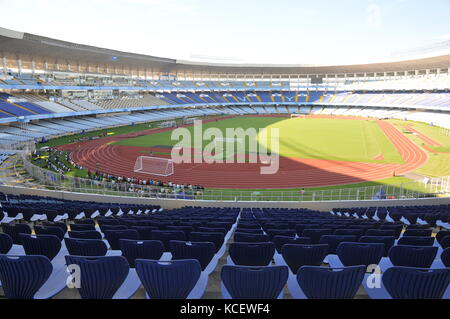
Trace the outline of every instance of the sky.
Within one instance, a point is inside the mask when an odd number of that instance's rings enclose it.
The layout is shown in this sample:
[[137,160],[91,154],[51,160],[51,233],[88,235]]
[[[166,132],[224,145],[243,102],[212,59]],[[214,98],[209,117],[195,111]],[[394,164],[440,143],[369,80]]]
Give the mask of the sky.
[[0,0],[0,27],[73,42],[130,52],[183,60],[225,63],[310,64],[350,64],[394,60],[409,53],[411,49],[450,40],[450,0],[240,0],[33,0]]

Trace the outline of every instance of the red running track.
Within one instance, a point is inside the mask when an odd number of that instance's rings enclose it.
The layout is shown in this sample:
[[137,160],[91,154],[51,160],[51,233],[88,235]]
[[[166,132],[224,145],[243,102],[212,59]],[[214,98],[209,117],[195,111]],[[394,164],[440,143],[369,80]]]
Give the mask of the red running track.
[[405,126],[408,131],[412,132],[416,135],[426,143],[432,146],[439,147],[440,147],[443,145],[429,137],[415,129],[410,125],[406,125],[408,126]]
[[[162,177],[144,174],[137,174],[132,171],[137,157],[143,155],[142,151],[147,151],[151,148],[109,145],[111,142],[130,137],[130,135],[112,137],[62,146],[58,149],[71,151],[71,158],[80,165],[93,171],[98,171],[118,176],[133,177],[141,179],[153,179],[177,183],[201,185],[205,187],[213,188],[254,189],[268,189],[329,186],[371,181],[392,177],[394,172],[399,175],[412,171],[425,164],[428,158],[427,153],[410,140],[391,124],[384,121],[376,121],[380,127],[398,151],[403,159],[404,164],[390,164],[351,162],[313,159],[285,158],[280,158],[280,164],[278,173],[271,175],[260,175],[260,169],[263,164],[205,164],[175,164],[175,174],[168,177]],[[147,134],[154,134],[162,130],[150,130]]]

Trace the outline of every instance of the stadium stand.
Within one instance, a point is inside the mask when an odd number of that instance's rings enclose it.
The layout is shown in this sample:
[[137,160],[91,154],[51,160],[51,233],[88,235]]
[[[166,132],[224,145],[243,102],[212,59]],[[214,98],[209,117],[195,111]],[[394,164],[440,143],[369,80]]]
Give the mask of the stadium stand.
[[[449,248],[441,246],[449,239],[450,205],[396,208],[336,209],[326,213],[304,209],[270,209],[208,208],[188,207],[171,210],[161,210],[159,206],[82,202],[32,196],[0,195],[2,210],[2,232],[0,236],[0,278],[7,298],[50,298],[64,292],[67,276],[62,276],[66,263],[80,265],[82,272],[101,272],[106,276],[118,276],[117,279],[106,281],[92,277],[91,288],[78,289],[80,298],[131,298],[143,286],[148,298],[201,298],[208,288],[208,278],[213,271],[220,271],[223,298],[283,298],[283,288],[287,286],[291,298],[355,298],[360,287],[364,287],[363,294],[371,298],[411,298],[411,295],[449,298],[450,270],[442,266],[448,265]],[[341,236],[340,242],[331,243],[331,236],[314,227],[330,227],[334,225],[336,235],[341,228],[360,234],[368,234],[370,230],[395,227],[402,231],[399,242],[391,246],[387,257],[383,257],[386,248],[383,242],[369,243],[367,237]],[[382,279],[387,286],[376,289],[365,284],[368,275],[366,267],[379,263],[383,272]],[[431,247],[404,246],[400,241],[412,234],[430,238],[432,230],[438,239]],[[397,291],[389,287],[389,280],[402,280],[402,273],[417,271],[418,267],[428,269],[429,277],[411,274],[411,287],[399,286]],[[321,244],[301,244],[297,233],[312,235],[308,228],[320,236],[313,241]],[[185,242],[188,238],[193,241],[210,237],[209,243],[191,245]],[[276,247],[280,234],[284,234],[288,240],[279,251]],[[35,282],[35,289],[25,293],[20,284]],[[226,264],[219,268],[218,261],[229,250]],[[445,230],[438,231],[432,222],[444,222]],[[14,281],[20,270],[25,272],[21,274],[23,281]],[[233,232],[235,241],[226,249]],[[145,227],[148,232],[138,232],[136,227]],[[32,222],[36,235],[30,235],[33,229],[27,224]],[[182,282],[173,283],[174,278],[184,278]],[[58,218],[64,218],[66,223],[54,222]],[[257,243],[257,236],[263,236],[261,243]],[[70,238],[63,237],[68,229]],[[335,281],[347,282],[336,286]],[[415,291],[420,284],[423,291]],[[270,264],[273,256],[276,265]],[[250,238],[254,238],[255,243],[249,243]],[[13,260],[12,255],[21,257]]]

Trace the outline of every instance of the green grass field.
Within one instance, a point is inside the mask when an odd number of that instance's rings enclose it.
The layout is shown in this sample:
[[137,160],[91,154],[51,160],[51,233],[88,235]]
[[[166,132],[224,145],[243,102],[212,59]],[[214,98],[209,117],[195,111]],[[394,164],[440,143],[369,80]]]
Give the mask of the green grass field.
[[[415,129],[443,145],[442,147],[429,147],[439,152],[450,152],[450,136],[443,134],[443,130],[439,127],[431,126],[425,123],[408,121],[396,120],[389,120],[400,130],[405,130],[404,125],[411,125]],[[415,172],[422,175],[433,177],[446,176],[450,175],[450,153],[432,153],[425,149],[429,156],[429,159],[426,164],[419,168]],[[406,134],[406,136],[419,146],[424,146],[424,141],[418,137],[412,134]]]
[[[204,124],[204,129],[215,127],[219,128],[221,132],[225,132],[226,128],[279,128],[281,137],[280,154],[284,156],[304,158],[329,159],[352,161],[381,162],[401,163],[401,159],[398,153],[373,120],[313,119],[297,119],[254,117],[249,116],[217,121]],[[418,183],[411,183],[410,179],[403,177],[396,177],[384,180],[347,185],[341,185],[307,189],[304,200],[310,200],[313,193],[336,190],[343,193],[333,193],[333,199],[345,198],[356,194],[358,188],[365,187],[384,187],[388,190],[397,190],[401,187],[405,192],[422,192],[422,186]],[[82,134],[60,137],[37,146],[57,146],[75,142],[82,138],[106,135],[112,136],[142,131],[151,127],[158,127],[158,122],[113,128]],[[432,153],[427,151],[429,155],[429,161],[415,172],[432,177],[450,175],[450,154],[440,153]],[[423,123],[397,120],[390,120],[399,130],[403,130],[405,124],[411,125],[417,130],[442,144],[442,147],[433,149],[442,152],[450,149],[450,137],[443,134],[441,128],[431,126]],[[263,199],[268,196],[273,197],[286,195],[276,195],[276,190],[233,190],[209,189],[203,194],[207,197],[210,193],[211,199],[225,200],[243,196],[248,199],[252,197],[255,192],[259,193],[258,198]],[[157,134],[125,140],[115,144],[149,147],[159,145],[175,145],[176,141],[170,139],[171,132]],[[72,176],[87,177],[86,171],[74,169],[66,175]],[[413,134],[406,134],[410,139],[419,146],[423,146],[423,141]],[[283,190],[283,194],[292,190],[292,200],[298,200],[297,195],[301,189]],[[383,161],[374,161],[373,158],[381,153],[385,156]],[[259,138],[259,142],[268,145]],[[209,143],[205,140],[203,146]],[[190,127],[191,133],[194,128]]]
[[[293,119],[262,117],[240,117],[203,124],[203,130],[210,128],[216,128],[220,130],[225,138],[227,128],[241,128],[245,130],[252,128],[259,130],[263,128],[272,129],[279,129],[280,143],[279,152],[280,156],[292,158],[326,159],[333,160],[359,162],[402,163],[401,156],[380,129],[375,121],[369,120],[319,119]],[[172,131],[160,133],[123,140],[115,143],[115,145],[120,145],[146,147],[154,147],[159,145],[172,146],[176,145],[178,140],[171,140]],[[259,144],[271,149],[271,133],[264,141],[260,134],[256,137]],[[194,145],[194,127],[188,127],[192,137],[191,145]],[[250,140],[246,139],[245,152],[248,153]],[[384,160],[375,160],[375,156],[383,154]],[[204,140],[201,147],[205,147],[212,140]]]

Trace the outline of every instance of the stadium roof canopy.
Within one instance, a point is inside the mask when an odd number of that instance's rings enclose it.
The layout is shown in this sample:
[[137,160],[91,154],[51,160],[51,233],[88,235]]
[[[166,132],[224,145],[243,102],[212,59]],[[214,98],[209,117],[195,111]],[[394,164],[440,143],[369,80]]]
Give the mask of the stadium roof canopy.
[[48,62],[54,64],[69,64],[73,65],[84,64],[123,68],[140,70],[145,69],[157,72],[170,74],[185,73],[220,74],[244,74],[267,75],[277,74],[282,75],[319,75],[397,72],[432,69],[450,69],[450,54],[433,57],[402,61],[367,64],[330,66],[322,65],[266,65],[206,63],[176,60],[101,48],[63,41],[26,33],[0,28],[0,57],[5,57],[9,59],[19,59],[23,61]]

